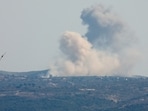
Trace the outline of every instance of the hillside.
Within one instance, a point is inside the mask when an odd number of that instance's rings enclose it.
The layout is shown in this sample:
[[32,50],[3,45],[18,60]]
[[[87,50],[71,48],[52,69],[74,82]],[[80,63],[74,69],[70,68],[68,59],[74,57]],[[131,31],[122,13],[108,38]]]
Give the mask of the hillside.
[[58,77],[42,78],[49,71],[46,70],[42,71],[23,72],[16,73],[0,71],[0,111],[148,111],[148,77],[125,77],[109,76],[111,77],[103,76],[92,76],[70,77]]

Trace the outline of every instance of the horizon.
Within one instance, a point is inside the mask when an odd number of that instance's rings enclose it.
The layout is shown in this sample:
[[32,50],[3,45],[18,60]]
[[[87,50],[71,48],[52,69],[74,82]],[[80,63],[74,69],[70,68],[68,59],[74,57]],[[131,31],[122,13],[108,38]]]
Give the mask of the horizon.
[[[40,72],[42,72],[39,74],[43,76],[40,78],[50,78],[51,76],[54,77],[118,77],[129,78],[146,77],[147,79],[148,76],[146,75],[132,75],[120,73],[117,73],[109,75],[108,74],[104,75],[64,75],[66,76],[62,75],[52,75],[49,70],[51,69],[46,69],[42,70],[37,70],[23,71],[15,72],[17,71],[10,71],[0,70],[0,74],[5,73],[7,73],[9,75],[15,75],[19,76],[22,72],[24,76],[25,74],[29,73],[33,73],[36,72],[38,76],[39,71]],[[44,72],[47,71],[47,73],[41,73]]]

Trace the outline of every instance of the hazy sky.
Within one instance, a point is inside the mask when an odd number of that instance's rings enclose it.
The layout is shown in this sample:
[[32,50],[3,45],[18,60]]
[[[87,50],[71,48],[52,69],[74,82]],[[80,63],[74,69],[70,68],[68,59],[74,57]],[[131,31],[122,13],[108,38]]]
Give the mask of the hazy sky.
[[13,71],[26,71],[35,70],[48,69],[50,63],[57,59],[58,55],[60,52],[58,47],[59,45],[59,39],[62,34],[66,31],[73,31],[81,33],[83,36],[86,32],[86,26],[82,25],[82,21],[80,18],[81,13],[83,9],[91,6],[97,4],[103,4],[104,6],[109,7],[126,22],[135,35],[137,36],[138,40],[136,47],[140,49],[141,53],[141,60],[137,64],[133,70],[136,75],[148,75],[148,68],[147,70],[148,62],[148,49],[147,51],[148,43],[148,12],[147,14],[148,6],[148,0],[88,0],[61,0],[63,1],[55,0],[54,1],[48,0],[0,0],[0,55],[7,52],[3,59],[0,62],[0,70]]

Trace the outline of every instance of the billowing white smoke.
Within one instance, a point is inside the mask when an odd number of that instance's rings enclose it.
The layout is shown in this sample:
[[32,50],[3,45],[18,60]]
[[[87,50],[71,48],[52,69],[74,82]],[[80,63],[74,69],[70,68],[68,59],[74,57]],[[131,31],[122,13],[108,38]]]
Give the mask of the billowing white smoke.
[[60,48],[66,57],[66,58],[59,61],[54,65],[56,67],[54,67],[55,69],[50,71],[55,71],[50,73],[52,73],[56,75],[100,75],[113,72],[114,71],[118,69],[120,65],[120,61],[119,61],[117,56],[115,55],[109,54],[105,52],[101,51],[97,51],[97,50],[92,48],[92,44],[85,38],[81,37],[82,36],[78,33],[72,32],[65,32],[60,41]]
[[52,67],[50,67],[50,72],[52,75],[65,76],[73,76],[94,75],[112,75],[119,72],[128,73],[131,69],[135,63],[136,59],[137,61],[138,53],[136,49],[130,48],[133,43],[135,37],[131,34],[129,32],[127,27],[123,21],[109,10],[110,9],[105,9],[102,5],[99,5],[83,10],[81,16],[82,19],[84,24],[88,25],[88,30],[84,37],[83,37],[78,33],[74,32],[70,32],[68,31],[64,33],[60,40],[60,50],[61,50],[63,54],[61,57],[61,59],[56,61]]

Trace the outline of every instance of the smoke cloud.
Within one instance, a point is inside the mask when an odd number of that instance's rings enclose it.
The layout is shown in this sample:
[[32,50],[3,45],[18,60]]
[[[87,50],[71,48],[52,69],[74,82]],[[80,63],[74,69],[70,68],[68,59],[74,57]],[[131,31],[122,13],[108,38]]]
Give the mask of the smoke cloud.
[[119,51],[123,48],[130,45],[133,41],[134,39],[133,35],[129,32],[129,28],[126,25],[122,20],[121,18],[120,18],[109,9],[105,9],[102,5],[97,5],[99,6],[94,6],[90,8],[85,9],[82,11],[81,18],[82,19],[84,24],[87,25],[88,25],[88,30],[86,34],[85,35],[92,44],[98,48],[102,50],[115,51],[115,52]]
[[81,36],[81,34],[74,32],[67,31],[61,36],[60,43],[60,49],[62,53],[61,59],[57,60],[50,68],[50,72],[52,75],[65,76],[73,76],[94,75],[112,75],[122,73],[128,74],[138,59],[139,53],[133,46],[135,39],[134,35],[130,32],[128,26],[115,14],[109,9],[104,8],[102,5],[97,5],[83,10],[81,14],[81,18],[83,22],[83,24],[88,26],[87,27],[88,31],[86,32],[85,36]]

